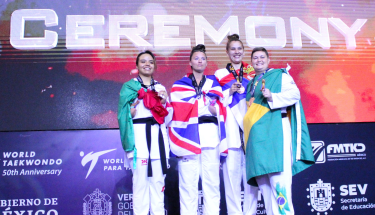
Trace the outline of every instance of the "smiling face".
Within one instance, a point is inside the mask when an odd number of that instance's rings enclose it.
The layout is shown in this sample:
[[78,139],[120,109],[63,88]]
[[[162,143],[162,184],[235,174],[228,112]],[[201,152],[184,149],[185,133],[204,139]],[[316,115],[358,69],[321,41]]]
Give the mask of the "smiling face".
[[239,41],[232,41],[229,46],[228,51],[227,49],[227,54],[230,59],[231,63],[235,64],[239,64],[243,62],[242,61],[244,54],[244,49],[242,43]]
[[192,67],[193,71],[200,73],[203,73],[207,65],[207,59],[205,53],[198,51],[193,54],[190,61],[190,66]]
[[256,74],[260,74],[264,72],[268,69],[268,66],[270,62],[270,59],[264,51],[257,51],[253,53],[251,61],[252,63],[252,65],[256,73]]
[[140,76],[150,77],[154,72],[155,66],[155,62],[151,55],[146,53],[146,54],[141,55],[139,58],[137,67]]

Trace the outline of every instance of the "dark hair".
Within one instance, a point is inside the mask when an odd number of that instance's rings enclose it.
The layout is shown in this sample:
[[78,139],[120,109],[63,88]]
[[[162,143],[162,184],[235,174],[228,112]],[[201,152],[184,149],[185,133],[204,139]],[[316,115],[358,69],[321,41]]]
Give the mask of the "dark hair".
[[266,54],[269,59],[269,55],[267,51],[264,47],[257,47],[253,49],[251,55],[251,60],[252,58],[254,53],[258,51],[262,51],[266,53]]
[[145,51],[144,51],[138,54],[137,58],[136,59],[136,66],[138,66],[138,64],[140,56],[144,55],[142,54],[148,54],[152,56],[150,57],[152,57],[154,61],[155,68],[156,70],[156,60],[154,55],[151,51],[147,50]]
[[244,48],[243,42],[239,39],[239,35],[237,34],[233,34],[228,36],[227,35],[228,42],[227,40],[226,50],[228,51],[230,47],[230,43],[234,41],[239,41],[241,43],[243,50]]
[[206,50],[205,51],[205,46],[202,44],[198,44],[197,46],[193,47],[193,49],[191,51],[190,56],[190,60],[191,60],[194,53],[197,52],[201,52],[205,54],[205,55],[207,59],[207,56],[205,52]]

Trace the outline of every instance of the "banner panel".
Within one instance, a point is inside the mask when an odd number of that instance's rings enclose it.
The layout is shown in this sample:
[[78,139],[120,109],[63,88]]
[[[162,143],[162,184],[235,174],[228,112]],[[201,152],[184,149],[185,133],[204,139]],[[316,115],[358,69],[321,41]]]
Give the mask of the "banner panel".
[[227,34],[239,33],[245,49],[244,61],[250,63],[251,50],[258,46],[264,46],[270,51],[271,67],[280,68],[291,66],[290,72],[300,89],[306,112],[306,118],[309,123],[370,122],[375,120],[375,89],[373,82],[375,76],[374,27],[375,2],[359,0],[281,1],[274,0],[262,1],[229,0],[173,1],[86,0],[77,2],[72,0],[58,1],[15,0],[0,2],[0,96],[4,102],[0,102],[0,131],[40,130],[118,128],[116,118],[118,95],[123,83],[137,76],[135,61],[138,52],[148,49],[156,54],[158,67],[154,77],[170,91],[172,83],[191,71],[189,64],[190,49],[197,44],[206,44],[208,64],[205,74],[213,74],[218,68],[224,68],[229,61],[226,51]]
[[[124,152],[121,146],[118,130],[84,130],[80,131],[46,131],[24,132],[0,132],[0,170],[1,174],[0,187],[0,211],[3,215],[18,214],[48,214],[52,215],[63,214],[78,214],[91,215],[99,210],[103,215],[116,214],[133,214],[132,207],[132,175],[131,170],[124,168]],[[373,142],[375,138],[375,134],[369,132],[375,130],[375,123],[359,123],[355,124],[317,124],[309,125],[314,153],[317,161],[316,165],[296,175],[293,179],[293,200],[296,214],[373,214],[375,206],[375,187],[372,176],[375,172],[375,151]],[[169,161],[170,166],[165,181],[165,204],[166,214],[174,215],[179,213],[178,169],[176,159],[172,157]],[[226,214],[226,207],[223,183],[221,179],[221,214]],[[262,197],[259,191],[258,198],[258,214],[266,214]],[[203,200],[203,194],[199,185],[199,199],[198,214],[202,214]]]
[[375,128],[375,123],[356,123],[354,124],[310,124],[309,126],[314,155],[317,163],[307,170],[293,177],[293,195],[296,214],[374,214],[375,204],[375,186],[373,178],[375,165],[374,161],[375,151],[374,144],[375,134],[372,132]]

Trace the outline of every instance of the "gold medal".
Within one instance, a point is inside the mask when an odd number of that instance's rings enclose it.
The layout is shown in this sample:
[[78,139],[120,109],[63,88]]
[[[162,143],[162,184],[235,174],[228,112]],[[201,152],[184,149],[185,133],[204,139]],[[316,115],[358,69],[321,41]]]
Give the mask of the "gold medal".
[[242,85],[241,88],[238,90],[239,94],[243,94],[245,91],[245,89]]

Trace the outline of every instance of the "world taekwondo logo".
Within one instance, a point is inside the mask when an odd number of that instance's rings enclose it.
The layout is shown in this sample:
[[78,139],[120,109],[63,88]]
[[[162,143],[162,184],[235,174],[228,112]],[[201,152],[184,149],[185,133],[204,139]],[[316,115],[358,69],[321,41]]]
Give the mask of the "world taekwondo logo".
[[85,201],[83,204],[83,215],[111,215],[112,213],[112,206],[111,197],[107,194],[102,193],[99,189],[95,189],[93,193],[86,195],[83,200]]
[[311,141],[313,152],[316,163],[317,164],[325,163],[326,161],[326,155],[324,145],[325,145],[323,141]]
[[331,183],[325,183],[320,179],[319,179],[316,184],[310,184],[308,189],[307,190],[310,194],[306,197],[310,199],[310,203],[307,204],[312,207],[311,212],[317,211],[317,215],[320,215],[320,212],[324,212],[325,215],[327,215],[329,210],[333,211],[332,204],[335,204],[335,201],[332,201],[332,197],[336,195],[331,191],[334,190],[334,187],[331,187]]
[[99,156],[103,155],[112,151],[117,150],[115,149],[117,148],[103,151],[98,151],[100,152],[93,153],[93,151],[85,155],[83,151],[80,152],[80,156],[83,157],[81,161],[82,166],[84,166],[89,162],[91,161],[91,163],[87,174],[85,179],[87,179],[87,178],[91,172],[94,168],[98,160]]

